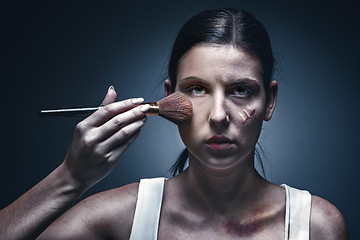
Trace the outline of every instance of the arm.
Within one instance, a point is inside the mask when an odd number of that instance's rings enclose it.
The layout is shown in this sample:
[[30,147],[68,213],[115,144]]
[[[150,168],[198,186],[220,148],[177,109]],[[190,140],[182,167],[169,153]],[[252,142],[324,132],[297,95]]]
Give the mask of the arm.
[[38,240],[45,240],[50,239],[54,240],[75,239],[86,239],[90,240],[101,239],[129,239],[134,216],[138,189],[138,183],[134,183],[119,188],[113,189],[90,196],[76,205],[61,216],[52,224],[39,236]]
[[316,196],[312,196],[312,203],[310,231],[310,239],[339,240],[344,240],[348,239],[347,231],[345,221],[341,213],[336,207],[326,200]]
[[73,205],[72,204],[89,188],[104,177],[111,171],[122,154],[135,139],[144,123],[145,112],[148,110],[146,106],[138,106],[141,100],[131,99],[119,102],[115,102],[116,98],[116,92],[110,88],[103,102],[105,106],[78,124],[75,131],[72,143],[64,162],[42,181],[27,192],[13,203],[0,211],[0,239],[34,239],[42,232],[57,218]]
[[60,215],[68,209],[83,193],[86,189],[72,182],[67,170],[64,169],[64,165],[62,164],[39,183],[10,205],[0,211],[0,239],[33,239],[37,236]]

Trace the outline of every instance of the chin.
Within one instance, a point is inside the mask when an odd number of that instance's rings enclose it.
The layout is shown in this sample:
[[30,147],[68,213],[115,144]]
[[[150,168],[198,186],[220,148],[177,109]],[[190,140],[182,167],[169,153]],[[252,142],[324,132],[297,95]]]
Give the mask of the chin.
[[252,155],[253,151],[251,151],[247,154],[244,154],[244,152],[232,151],[215,151],[213,152],[207,152],[205,155],[204,152],[199,156],[192,154],[192,159],[191,161],[193,164],[205,169],[206,168],[220,171],[233,169],[235,168],[239,170],[244,167],[253,166],[254,164]]
[[203,168],[208,168],[219,171],[228,170],[236,168],[239,168],[239,166],[243,166],[246,159],[237,158],[235,159],[233,155],[231,156],[226,156],[228,157],[223,156],[219,157],[214,157],[214,156],[206,158],[206,161],[200,161]]

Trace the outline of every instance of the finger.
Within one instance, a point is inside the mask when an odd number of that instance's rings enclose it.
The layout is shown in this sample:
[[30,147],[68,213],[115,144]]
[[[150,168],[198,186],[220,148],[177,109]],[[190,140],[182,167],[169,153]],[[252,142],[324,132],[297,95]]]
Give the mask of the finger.
[[146,105],[138,106],[123,113],[117,115],[99,127],[95,129],[94,129],[99,136],[99,140],[101,141],[106,139],[117,132],[121,129],[125,127],[127,125],[133,122],[141,119],[145,117],[145,113],[149,110],[150,107],[147,103]]
[[102,107],[87,118],[84,120],[84,124],[95,127],[99,127],[100,126],[111,119],[112,118],[117,115],[125,112],[133,108],[134,108],[143,102],[145,100],[142,98],[132,98],[134,99],[129,99],[118,102],[111,103]]
[[110,137],[99,144],[99,147],[105,152],[112,152],[115,148],[119,148],[122,144],[126,146],[129,139],[130,139],[140,131],[141,127],[145,124],[146,120],[146,117],[142,119],[140,119],[129,124],[119,130],[114,134]]
[[106,95],[103,101],[102,102],[101,106],[103,106],[107,105],[116,101],[117,95],[117,94],[113,86],[110,86]]
[[130,137],[127,141],[113,149],[112,150],[112,151],[107,153],[107,158],[109,162],[118,161],[122,155],[130,146],[135,140],[138,136],[140,132],[141,131],[137,131],[131,138]]

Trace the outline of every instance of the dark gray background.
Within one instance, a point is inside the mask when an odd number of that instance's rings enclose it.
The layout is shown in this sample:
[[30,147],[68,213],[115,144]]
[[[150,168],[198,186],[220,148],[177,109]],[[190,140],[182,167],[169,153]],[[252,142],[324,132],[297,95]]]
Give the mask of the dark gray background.
[[[261,142],[265,149],[264,161],[268,179],[278,184],[283,183],[299,188],[307,189],[312,193],[327,199],[338,207],[346,218],[350,234],[354,240],[360,237],[357,217],[359,213],[357,177],[359,170],[359,106],[359,83],[358,78],[359,36],[358,18],[354,5],[341,1],[326,1],[314,3],[299,1],[217,1],[212,0],[192,1],[136,1],[13,1],[1,4],[1,94],[2,101],[1,120],[1,172],[0,176],[1,192],[0,207],[4,207],[43,178],[62,162],[72,137],[73,130],[79,119],[71,118],[39,118],[36,113],[42,108],[93,106],[100,104],[109,86],[114,84],[120,99],[142,96],[148,101],[154,101],[164,96],[162,82],[172,43],[180,26],[190,17],[204,9],[218,7],[235,7],[250,10],[268,29],[278,63],[276,78],[280,84],[278,105],[272,120],[264,126]],[[110,175],[91,189],[86,195],[123,185],[146,177],[169,176],[168,170],[183,147],[175,125],[159,117],[150,117],[140,136],[128,150]]]

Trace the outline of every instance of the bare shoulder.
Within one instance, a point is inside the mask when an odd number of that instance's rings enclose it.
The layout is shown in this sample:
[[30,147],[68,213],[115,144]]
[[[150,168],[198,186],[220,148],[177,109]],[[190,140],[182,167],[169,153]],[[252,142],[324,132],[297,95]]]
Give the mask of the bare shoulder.
[[79,208],[88,215],[89,213],[94,224],[100,227],[108,232],[108,231],[113,229],[117,229],[121,226],[122,229],[131,229],[132,222],[135,211],[136,204],[138,191],[138,183],[132,183],[119,188],[113,189],[103,192],[94,195],[86,199],[79,204]]
[[312,196],[311,225],[310,227],[311,231],[311,239],[324,239],[329,240],[334,239],[338,240],[343,239],[348,239],[346,226],[345,221],[343,216],[337,208],[332,204],[328,201],[320,197],[316,196]]
[[54,222],[40,237],[40,239],[100,239],[105,238],[128,239],[130,235],[136,205],[138,188],[138,183],[133,183],[128,185],[96,194],[89,197],[77,204]]

